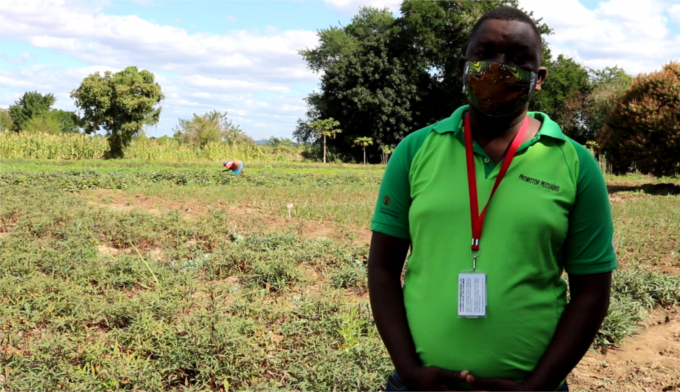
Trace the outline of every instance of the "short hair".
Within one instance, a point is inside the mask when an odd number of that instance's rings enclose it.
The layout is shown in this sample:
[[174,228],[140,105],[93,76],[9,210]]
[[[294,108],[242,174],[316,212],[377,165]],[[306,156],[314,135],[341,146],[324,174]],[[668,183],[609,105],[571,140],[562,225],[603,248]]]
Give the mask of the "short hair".
[[471,40],[484,22],[488,20],[494,20],[517,21],[527,23],[536,34],[539,39],[539,43],[541,40],[541,35],[534,21],[524,12],[514,7],[503,6],[501,7],[495,8],[488,11],[478,20],[472,29],[470,36],[470,40]]

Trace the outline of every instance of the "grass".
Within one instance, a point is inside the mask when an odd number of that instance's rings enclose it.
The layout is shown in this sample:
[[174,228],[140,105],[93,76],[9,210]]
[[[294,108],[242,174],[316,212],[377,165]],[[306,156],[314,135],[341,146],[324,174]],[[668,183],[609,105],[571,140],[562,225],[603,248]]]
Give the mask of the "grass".
[[[1,197],[0,214],[0,390],[166,390],[171,391],[267,389],[324,390],[373,390],[382,388],[392,365],[375,329],[367,301],[366,276],[367,245],[365,235],[383,168],[363,165],[251,164],[247,176],[225,176],[215,164],[198,162],[172,164],[137,161],[49,161],[3,160],[0,170]],[[654,307],[677,305],[680,298],[680,278],[667,272],[680,271],[680,199],[676,196],[656,196],[626,191],[622,201],[613,205],[620,270],[615,273],[612,307],[596,342],[602,347],[623,344]],[[284,204],[295,203],[290,219]]]

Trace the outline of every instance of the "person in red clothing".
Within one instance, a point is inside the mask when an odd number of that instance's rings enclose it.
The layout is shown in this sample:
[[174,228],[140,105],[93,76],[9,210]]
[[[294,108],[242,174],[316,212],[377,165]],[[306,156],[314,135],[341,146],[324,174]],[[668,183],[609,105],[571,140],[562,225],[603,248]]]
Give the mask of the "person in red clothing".
[[223,166],[227,169],[223,171],[230,171],[234,174],[244,174],[244,165],[242,161],[237,159],[233,160],[223,160]]

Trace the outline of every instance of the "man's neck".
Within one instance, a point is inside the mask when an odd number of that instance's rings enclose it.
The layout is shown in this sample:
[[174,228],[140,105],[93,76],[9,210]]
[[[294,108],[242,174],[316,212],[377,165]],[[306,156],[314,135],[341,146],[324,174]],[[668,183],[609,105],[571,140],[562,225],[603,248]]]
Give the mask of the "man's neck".
[[506,117],[500,117],[498,118],[486,116],[470,105],[469,116],[470,114],[470,125],[473,137],[482,147],[494,140],[498,139],[499,141],[510,140],[516,135],[520,128],[526,115],[526,110],[519,114]]

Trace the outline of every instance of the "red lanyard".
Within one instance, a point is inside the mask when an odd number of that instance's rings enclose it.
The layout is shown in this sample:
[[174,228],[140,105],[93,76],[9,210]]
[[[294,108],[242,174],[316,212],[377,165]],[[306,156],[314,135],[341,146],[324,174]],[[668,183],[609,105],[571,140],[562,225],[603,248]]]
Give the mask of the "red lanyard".
[[472,133],[470,127],[469,114],[465,119],[464,128],[469,192],[471,213],[472,235],[471,251],[479,251],[479,244],[486,210],[494,194],[505,175],[518,149],[522,142],[529,127],[529,118],[527,115],[519,131],[514,138],[502,162],[501,168],[494,185],[488,201],[481,214],[478,215],[478,199],[474,158],[473,148]]

